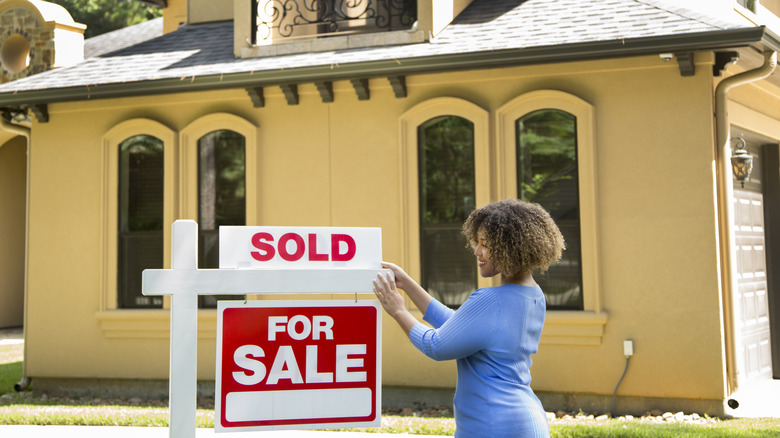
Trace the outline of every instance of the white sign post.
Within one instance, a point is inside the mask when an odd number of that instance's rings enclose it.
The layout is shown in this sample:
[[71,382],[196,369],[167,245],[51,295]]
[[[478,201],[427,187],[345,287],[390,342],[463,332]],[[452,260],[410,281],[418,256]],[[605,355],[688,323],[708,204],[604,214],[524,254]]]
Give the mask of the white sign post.
[[[172,227],[172,244],[171,269],[148,269],[143,272],[142,291],[143,295],[171,295],[171,336],[169,390],[170,418],[170,438],[195,437],[197,388],[197,295],[209,295],[319,293],[373,293],[373,281],[379,273],[392,273],[381,268],[381,235],[378,229],[224,227],[220,228],[220,269],[197,269],[198,239],[197,224],[191,220],[176,220]],[[226,264],[231,264],[230,268],[223,267],[223,256]]]

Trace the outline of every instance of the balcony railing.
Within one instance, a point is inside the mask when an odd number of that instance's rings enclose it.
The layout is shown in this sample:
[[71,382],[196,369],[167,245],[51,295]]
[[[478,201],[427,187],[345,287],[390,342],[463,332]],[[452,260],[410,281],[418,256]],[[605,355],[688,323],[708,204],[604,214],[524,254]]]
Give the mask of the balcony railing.
[[303,38],[313,38],[317,37],[409,29],[417,19],[417,0],[252,0],[252,11],[253,44],[264,45],[274,42]]

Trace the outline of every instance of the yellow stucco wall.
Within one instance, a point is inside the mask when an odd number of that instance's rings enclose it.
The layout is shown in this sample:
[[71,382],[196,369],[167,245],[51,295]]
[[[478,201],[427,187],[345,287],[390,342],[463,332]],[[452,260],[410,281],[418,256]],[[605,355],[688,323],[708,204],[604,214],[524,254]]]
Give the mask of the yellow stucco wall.
[[215,1],[211,0],[186,0],[187,16],[187,22],[191,24],[209,22],[231,20],[233,19],[233,4],[232,0]]
[[179,26],[186,22],[187,20],[186,0],[168,0],[167,6],[163,11],[163,32],[166,34],[177,30]]
[[[495,158],[494,119],[496,110],[520,95],[539,90],[559,90],[590,103],[595,109],[596,210],[600,280],[598,292],[607,322],[591,346],[576,341],[577,331],[565,345],[543,342],[531,368],[535,390],[611,395],[625,363],[622,351],[623,339],[634,339],[635,353],[620,395],[717,399],[723,397],[723,351],[721,341],[714,192],[711,84],[706,57],[702,57],[698,76],[681,78],[676,63],[665,63],[654,57],[406,77],[409,96],[398,100],[384,77],[370,80],[371,100],[359,102],[349,81],[333,83],[335,103],[323,104],[313,84],[300,85],[300,105],[288,105],[278,87],[265,89],[266,107],[253,108],[245,90],[239,90],[53,104],[49,105],[50,123],[34,125],[33,175],[46,175],[33,181],[27,371],[31,377],[87,377],[166,378],[168,374],[167,311],[111,311],[103,289],[104,264],[101,260],[105,209],[101,138],[118,123],[135,118],[154,119],[177,133],[203,115],[221,112],[232,113],[258,127],[256,168],[258,184],[256,218],[259,225],[381,226],[385,259],[403,262],[403,200],[399,118],[412,107],[438,97],[456,97],[482,108],[490,114],[488,140],[491,160]],[[454,387],[455,363],[434,363],[415,351],[394,323],[386,318],[384,324],[383,376],[385,385]],[[198,378],[211,381],[214,375],[214,311],[201,312]],[[496,198],[496,181],[489,181],[492,197]]]
[[0,137],[0,206],[0,269],[0,327],[20,327],[23,322],[24,277],[24,260],[25,256],[24,241],[26,199],[26,152],[27,144],[25,138],[17,136],[9,139]]

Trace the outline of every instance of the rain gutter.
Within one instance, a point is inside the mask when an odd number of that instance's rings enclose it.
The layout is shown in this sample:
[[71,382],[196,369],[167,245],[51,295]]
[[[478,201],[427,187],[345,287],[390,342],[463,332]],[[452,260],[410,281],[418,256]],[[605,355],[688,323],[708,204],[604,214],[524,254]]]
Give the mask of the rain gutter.
[[331,64],[297,68],[200,75],[140,81],[30,90],[14,90],[0,94],[0,106],[38,105],[52,103],[215,90],[271,86],[284,84],[421,74],[451,71],[479,69],[636,56],[672,52],[725,49],[761,43],[768,49],[780,51],[780,40],[763,26],[755,27],[652,37],[566,44],[551,46],[495,50],[370,61],[340,64]]
[[738,388],[737,368],[736,334],[734,326],[736,322],[733,305],[733,299],[738,292],[739,285],[736,278],[737,266],[736,244],[734,235],[733,176],[731,167],[730,126],[728,115],[728,93],[732,88],[766,78],[774,72],[777,65],[777,51],[767,50],[763,55],[764,61],[762,65],[754,69],[743,72],[727,78],[718,83],[715,92],[715,101],[717,184],[718,214],[719,218],[719,244],[721,264],[722,304],[724,323],[727,372],[727,395],[731,396]]

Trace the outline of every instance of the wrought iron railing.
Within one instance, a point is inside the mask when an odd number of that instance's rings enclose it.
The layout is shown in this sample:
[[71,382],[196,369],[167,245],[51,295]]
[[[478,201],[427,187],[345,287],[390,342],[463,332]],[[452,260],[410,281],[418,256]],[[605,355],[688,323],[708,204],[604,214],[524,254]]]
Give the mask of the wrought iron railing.
[[409,29],[417,19],[417,0],[252,0],[252,12],[253,44],[261,44],[279,40],[360,33],[365,33]]

